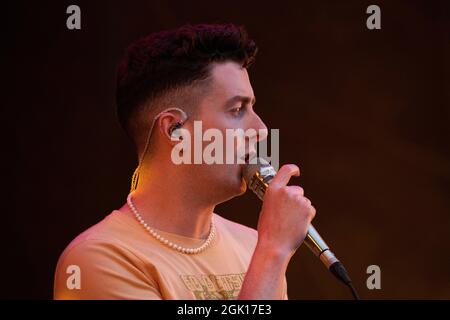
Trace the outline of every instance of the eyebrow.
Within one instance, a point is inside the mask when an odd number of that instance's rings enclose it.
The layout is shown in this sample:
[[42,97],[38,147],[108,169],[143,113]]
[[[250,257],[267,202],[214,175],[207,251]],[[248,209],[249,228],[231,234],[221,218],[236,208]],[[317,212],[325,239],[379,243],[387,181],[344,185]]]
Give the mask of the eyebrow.
[[253,97],[237,95],[228,100],[225,105],[226,107],[230,107],[237,102],[242,102],[246,104],[249,104],[254,105],[256,102],[256,97],[251,98]]

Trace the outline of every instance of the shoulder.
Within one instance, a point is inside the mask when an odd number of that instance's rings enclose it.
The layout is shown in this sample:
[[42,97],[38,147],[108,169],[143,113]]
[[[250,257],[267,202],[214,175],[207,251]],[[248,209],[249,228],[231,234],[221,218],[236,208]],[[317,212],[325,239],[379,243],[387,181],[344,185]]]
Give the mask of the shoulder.
[[87,264],[92,265],[97,263],[112,262],[123,263],[123,260],[133,261],[135,263],[139,261],[128,244],[127,237],[132,237],[133,231],[133,226],[128,225],[125,217],[121,217],[121,212],[114,211],[101,221],[83,232],[70,242],[60,256],[58,263],[59,266],[73,263],[85,265]]
[[67,246],[66,251],[76,247],[93,244],[109,244],[122,245],[126,246],[126,244],[136,240],[136,231],[141,227],[131,217],[118,210],[114,210],[103,218],[103,219],[80,234]]
[[[157,283],[146,273],[144,263],[127,241],[126,235],[120,236],[120,233],[133,233],[132,227],[122,224],[122,220],[117,221],[109,215],[103,220],[82,233],[67,246],[59,258],[56,267],[54,278],[54,299],[92,299],[103,298],[107,299],[148,297],[153,291],[157,297]],[[77,278],[80,284],[76,291],[69,288],[69,282]]]

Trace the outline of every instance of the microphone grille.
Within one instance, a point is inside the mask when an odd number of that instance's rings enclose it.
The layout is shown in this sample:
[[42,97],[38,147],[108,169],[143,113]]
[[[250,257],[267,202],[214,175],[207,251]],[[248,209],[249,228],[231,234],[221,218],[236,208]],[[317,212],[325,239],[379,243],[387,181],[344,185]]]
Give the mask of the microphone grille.
[[[275,171],[268,161],[263,158],[258,157],[258,158],[251,160],[250,163],[245,166],[243,172],[243,176],[247,184],[249,184],[252,178],[257,172],[263,175],[268,174],[266,173],[268,170],[271,175],[275,175]],[[254,163],[251,162],[256,162]]]

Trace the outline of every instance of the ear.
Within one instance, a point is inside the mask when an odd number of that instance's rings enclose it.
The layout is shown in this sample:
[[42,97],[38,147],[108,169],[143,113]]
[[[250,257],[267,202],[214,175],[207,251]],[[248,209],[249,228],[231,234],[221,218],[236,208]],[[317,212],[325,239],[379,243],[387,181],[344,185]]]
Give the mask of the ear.
[[181,118],[171,113],[167,112],[162,114],[161,115],[158,120],[158,126],[160,133],[163,137],[167,138],[167,142],[168,140],[170,144],[175,144],[178,142],[172,140],[172,133],[176,128],[178,123],[183,123]]

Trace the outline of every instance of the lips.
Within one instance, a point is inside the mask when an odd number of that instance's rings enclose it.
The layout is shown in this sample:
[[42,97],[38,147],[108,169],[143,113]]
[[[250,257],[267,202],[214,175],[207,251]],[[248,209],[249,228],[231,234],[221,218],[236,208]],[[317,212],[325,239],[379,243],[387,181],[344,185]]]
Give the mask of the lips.
[[252,159],[256,158],[256,151],[253,151],[249,153],[246,153],[244,158],[245,164],[249,164],[250,163]]

